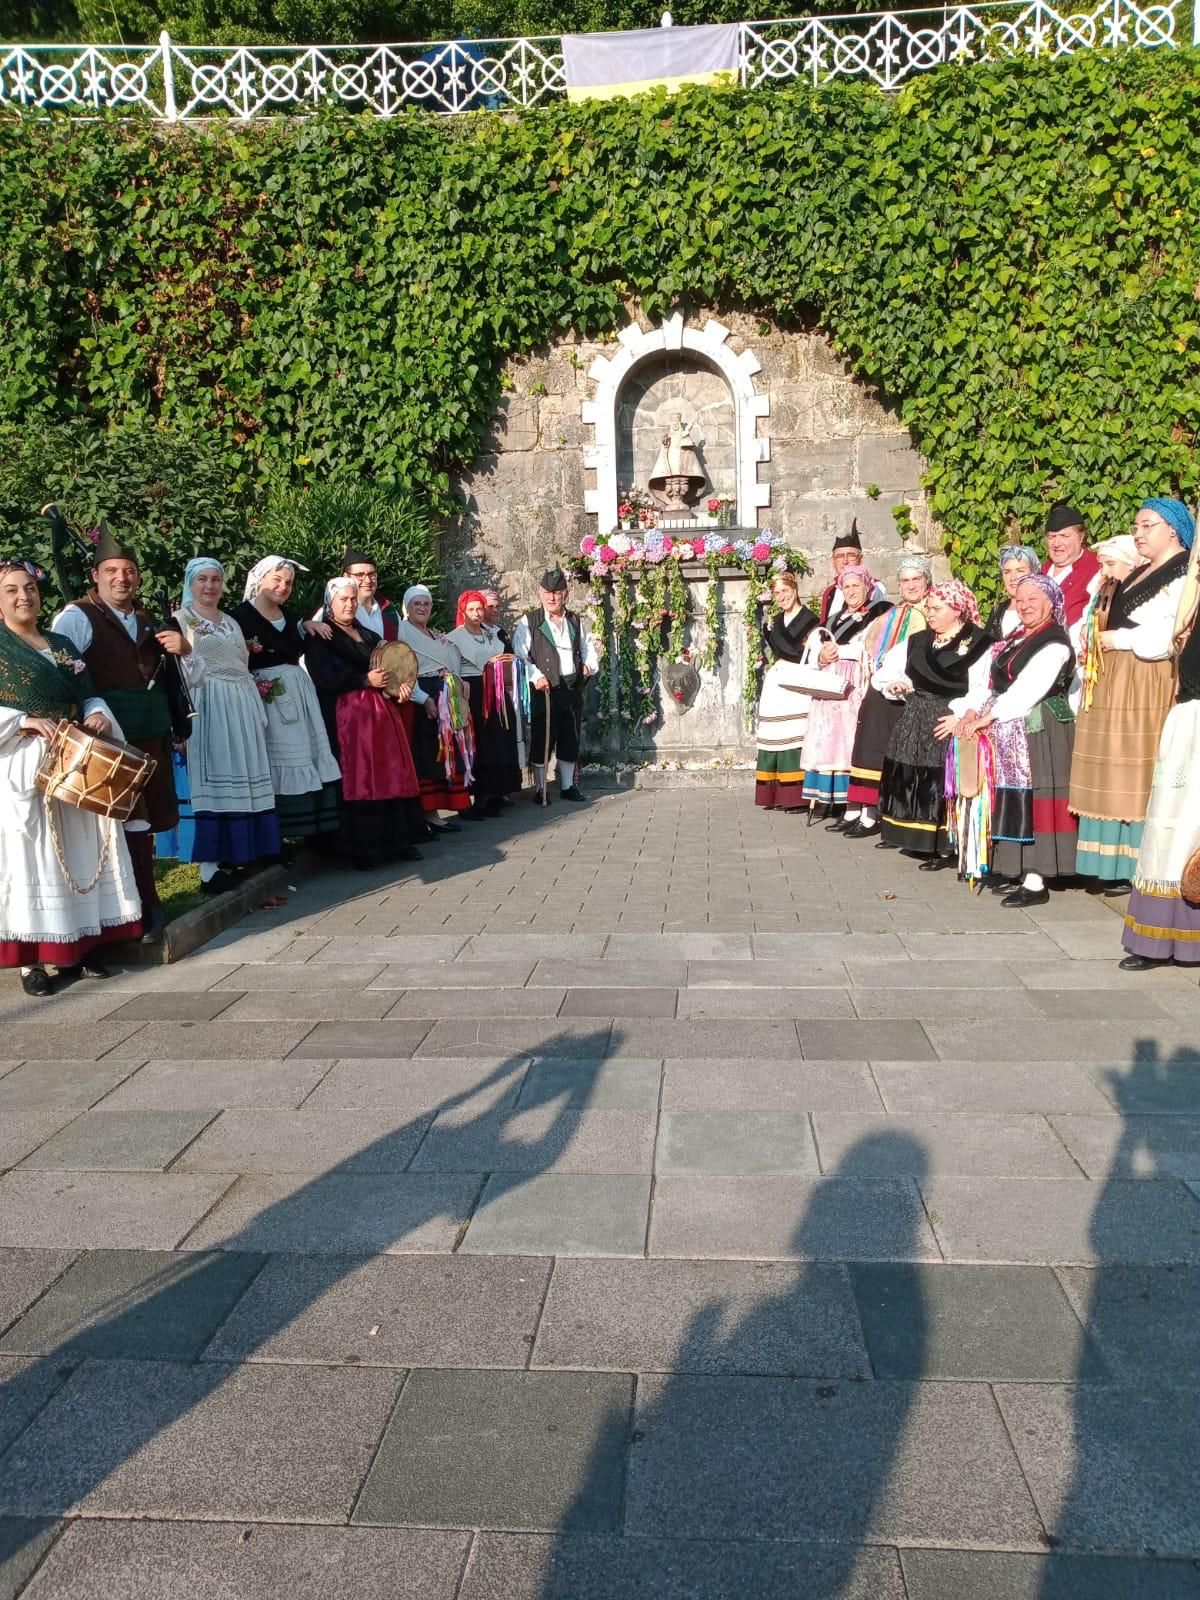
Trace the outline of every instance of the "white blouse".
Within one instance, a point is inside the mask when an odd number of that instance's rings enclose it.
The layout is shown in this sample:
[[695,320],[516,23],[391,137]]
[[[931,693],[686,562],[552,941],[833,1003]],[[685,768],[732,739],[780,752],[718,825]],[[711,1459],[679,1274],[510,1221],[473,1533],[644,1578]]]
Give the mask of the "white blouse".
[[[990,709],[995,722],[1023,719],[1046,697],[1064,665],[1073,657],[1068,645],[1053,643],[1042,648],[1019,673],[1007,689],[995,697]],[[967,695],[952,701],[949,708],[955,716],[962,716],[966,711],[983,712],[992,696],[990,682],[985,682],[981,692],[975,684],[970,685]]]

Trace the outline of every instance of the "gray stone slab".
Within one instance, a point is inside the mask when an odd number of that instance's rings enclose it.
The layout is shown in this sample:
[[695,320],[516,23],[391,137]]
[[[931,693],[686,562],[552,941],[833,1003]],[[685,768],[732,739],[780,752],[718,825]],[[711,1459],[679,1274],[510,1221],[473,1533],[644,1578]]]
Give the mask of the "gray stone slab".
[[1123,1063],[1148,1055],[1165,1060],[1174,1054],[1179,1063],[1200,1064],[1200,1046],[1196,1046],[1194,1030],[1173,1022],[1168,1024],[1131,1020],[1108,1019],[1094,1022],[1066,1021],[1043,1021],[1032,1027],[1000,1031],[986,1023],[932,1022],[927,1025],[928,1036],[943,1059],[979,1059],[1054,1062],[1064,1060]]
[[[979,989],[1008,990],[1019,988],[1019,980],[1004,962],[955,958],[916,961],[909,959],[883,962],[858,960],[852,954],[847,956],[845,964],[855,989],[872,990],[911,990],[950,989],[972,991]],[[957,1001],[949,1001],[948,1010],[956,1006]]]
[[77,1059],[51,1060],[31,1060],[0,1077],[0,1112],[6,1121],[10,1113],[51,1108],[83,1110],[102,1099],[135,1070],[135,1063],[94,1062],[85,1055]]
[[74,1522],[27,1594],[33,1600],[177,1600],[329,1600],[334,1594],[360,1600],[453,1600],[469,1542],[467,1534],[429,1530],[253,1525],[210,1522]]
[[871,1374],[844,1266],[796,1266],[730,1261],[606,1261],[561,1259],[556,1264],[533,1355],[533,1366],[646,1372],[743,1373],[866,1378]]
[[76,1256],[72,1250],[16,1248],[0,1248],[0,1333],[4,1330],[60,1277]]
[[1056,990],[1027,990],[1030,1002],[1039,1013],[1052,1020],[1061,1021],[1070,1019],[1088,1022],[1102,1019],[1160,1021],[1166,1020],[1171,1014],[1150,991],[1117,986],[1111,990],[1095,990],[1068,988]]
[[784,988],[772,990],[768,996],[759,986],[739,989],[711,987],[682,990],[679,996],[678,1016],[689,1020],[742,1018],[762,1020],[855,1018],[856,1012],[849,991],[844,988]]
[[73,1509],[98,1515],[333,1521],[346,1521],[400,1386],[395,1372],[357,1368],[227,1366],[117,1360],[85,1363],[0,1462],[0,1508],[23,1515],[55,1514]]
[[562,1017],[609,1017],[623,1020],[630,1018],[673,1018],[676,1013],[677,990],[673,989],[659,989],[643,987],[619,988],[582,987],[568,990],[561,1011]]
[[1200,1116],[1179,1115],[1084,1117],[1057,1115],[1050,1119],[1060,1139],[1089,1177],[1101,1179],[1138,1177],[1200,1179]]
[[22,1164],[22,1169],[49,1169],[144,1171],[163,1169],[201,1131],[212,1114],[208,1111],[127,1111],[98,1109],[84,1113],[31,1154]]
[[1144,1550],[1162,1556],[1195,1556],[1200,1549],[1200,1478],[1194,1470],[1197,1393],[1192,1391],[1186,1404],[1179,1393],[1151,1386],[1119,1387],[1096,1383],[1073,1386],[997,1385],[994,1393],[1046,1529],[1066,1548],[1121,1553]]
[[71,1375],[71,1364],[12,1358],[0,1358],[0,1455],[21,1435],[51,1397]]
[[410,1174],[348,1175],[334,1173],[308,1178],[291,1175],[242,1177],[187,1239],[189,1249],[213,1248],[322,1255],[452,1250],[469,1216],[481,1182],[480,1176]]
[[590,1373],[419,1371],[412,1373],[379,1450],[354,1515],[355,1522],[553,1530],[565,1532],[611,1532],[620,1527],[633,1381],[628,1375]]
[[83,1255],[0,1341],[0,1352],[9,1355],[46,1355],[73,1361],[85,1357],[191,1360],[198,1355],[264,1263],[262,1256],[228,1253],[213,1255],[136,1250],[93,1250]]
[[886,1021],[823,1021],[806,1019],[796,1023],[802,1051],[806,1058],[830,1060],[837,1059],[852,1059],[878,1061],[899,1060],[914,1061],[934,1058],[934,1053],[922,1025],[918,1022],[894,1019]]
[[170,1022],[150,1022],[141,1025],[136,1035],[111,1053],[110,1060],[165,1060],[220,1059],[232,1062],[267,1058],[272,1055],[286,1056],[312,1029],[312,1022],[280,1023],[247,1023],[218,1019],[210,1023]]
[[233,1002],[225,1016],[231,1021],[293,1021],[303,1019],[318,1021],[339,1021],[378,1020],[386,1016],[395,996],[383,991],[371,993],[348,988],[337,990],[315,990],[303,993],[288,991],[252,993],[231,996]]
[[459,1018],[551,1018],[558,1015],[566,994],[564,989],[514,987],[482,989],[419,989],[407,992],[393,1003],[386,1014],[388,1019],[405,1018],[454,1019]]
[[1042,1015],[1034,1004],[1032,994],[1017,986],[1012,988],[958,989],[917,988],[910,990],[857,988],[851,991],[854,1013],[865,1019],[905,1018],[921,1022],[942,1020],[949,1012],[964,1020],[987,1020],[1012,1026],[1036,1025]]
[[4,1048],[9,1059],[47,1063],[96,1061],[142,1029],[144,1025],[136,1022],[117,1023],[105,1021],[91,1023],[84,1029],[73,1023],[43,1021],[10,1023],[4,1027]]
[[758,1111],[805,1112],[823,1109],[870,1112],[881,1110],[881,1101],[869,1068],[863,1062],[766,1061],[750,1062],[735,1058],[723,1060],[667,1061],[664,1071],[663,1111]]
[[[1119,928],[1114,926],[1111,919],[1106,918],[1103,924],[1098,925],[1088,922],[1064,921],[1043,924],[1045,931],[1062,952],[1072,959],[1114,959],[1120,947]],[[1118,935],[1114,950],[1114,934]]]
[[224,1112],[186,1152],[173,1170],[183,1172],[270,1173],[326,1172],[335,1169],[342,1174],[397,1173],[406,1169],[431,1124],[429,1117],[355,1109],[338,1110],[324,1107],[296,1110],[232,1109]]
[[0,1178],[0,1245],[75,1249],[99,1248],[172,1249],[229,1187],[229,1177],[148,1173],[21,1171]]
[[[511,987],[522,987],[535,969],[534,957],[518,961],[473,961],[469,963],[427,961],[386,965],[367,986],[369,990],[461,989]],[[566,987],[565,983],[553,983],[551,987]]]
[[[312,957],[313,968],[329,965],[372,966],[395,964],[407,961],[428,962],[439,959],[454,960],[467,942],[464,936],[456,934],[423,934],[374,935],[360,936],[349,935],[332,937]],[[402,919],[396,913],[394,920],[398,922]]]
[[432,1116],[451,1106],[468,1105],[477,1114],[512,1105],[528,1071],[527,1057],[481,1057],[476,1059],[348,1060],[335,1065],[305,1102],[305,1110],[354,1107],[404,1110],[410,1116],[421,1114]]
[[208,1059],[191,1061],[150,1059],[105,1102],[105,1110],[122,1111],[209,1109],[238,1106],[295,1108],[320,1082],[332,1061],[306,1062],[263,1059],[250,1061]]
[[971,1116],[967,1115],[861,1116],[821,1112],[815,1118],[815,1132],[823,1171],[834,1172],[849,1159],[863,1175],[922,1177],[925,1173],[1081,1178],[1081,1172],[1043,1117],[1032,1115]]
[[777,1060],[798,1059],[800,1054],[795,1023],[766,1021],[755,1022],[686,1020],[636,1021],[619,1020],[614,1024],[609,1051],[612,1056],[677,1059],[732,1058]]
[[1200,1209],[1182,1184],[1171,1182],[1114,1181],[1104,1186],[1051,1180],[955,1177],[933,1177],[921,1183],[927,1209],[941,1248],[947,1260],[1080,1264],[1095,1262],[1200,1262]]
[[[469,938],[456,957],[460,964],[490,963],[500,961],[527,962],[531,965],[544,958],[592,962],[601,958],[608,936],[601,932],[550,933],[518,932],[479,935]],[[421,958],[414,953],[414,959]]]
[[308,965],[275,965],[263,963],[244,965],[215,985],[215,992],[268,993],[303,993],[311,991],[344,988],[356,991],[366,988],[387,969],[381,961],[359,963]]
[[1139,973],[1123,972],[1119,966],[1119,923],[1114,920],[1113,927],[1118,936],[1118,948],[1111,951],[1105,959],[1069,960],[1060,953],[1057,959],[1049,961],[1013,959],[1007,963],[1023,986],[1036,991],[1079,989],[1090,991],[1101,989],[1153,996],[1184,992],[1189,982],[1187,976],[1174,967]]
[[4,1109],[0,1121],[0,1170],[16,1165],[54,1135],[77,1115],[76,1107],[60,1105],[58,1107],[46,1106],[24,1109]]
[[[62,1524],[49,1520],[0,1518],[0,1600],[15,1600],[60,1533]],[[43,1595],[50,1593],[43,1586]]]
[[[426,1057],[456,1057],[494,1054],[501,1050],[513,1055],[536,1055],[587,1058],[601,1057],[607,1052],[611,1025],[599,1019],[591,1022],[549,1019],[518,1020],[505,1018],[490,1022],[472,1019],[434,1022],[416,1054]],[[643,1056],[655,1056],[658,1051],[629,1052]]]
[[[1200,1074],[1194,1062],[1187,1058],[1173,1059],[1165,1048],[1158,1059],[1124,1059],[1120,1064],[1088,1065],[1086,1069],[1110,1102],[1122,1115],[1200,1113]],[[1152,1039],[1162,1036],[1158,1027],[1152,1025],[1146,1030]],[[0,1091],[5,1084],[0,1079]]]
[[688,961],[687,966],[687,988],[695,989],[767,988],[771,989],[836,988],[846,985],[847,979],[846,968],[842,963],[786,960],[766,960],[757,958],[751,962],[734,965],[727,961]]
[[293,964],[304,964],[328,942],[325,938],[303,934],[287,925],[256,932],[247,933],[236,925],[207,942],[192,958],[198,965],[213,961],[226,962],[234,952],[245,962],[275,962]]
[[412,1163],[412,1171],[443,1172],[493,1172],[650,1173],[654,1161],[655,1112],[567,1109],[556,1099],[480,1115],[471,1107],[439,1115],[429,1129]]
[[1082,1067],[1069,1063],[995,1062],[983,1057],[973,1061],[915,1062],[885,1062],[875,1066],[874,1075],[888,1113],[1037,1113],[1070,1112],[1109,1114],[1112,1106]]
[[974,960],[1004,962],[1008,961],[1061,960],[1063,953],[1061,947],[1033,924],[1025,924],[1028,931],[979,933],[929,932],[902,931],[898,937],[903,949],[917,961]]
[[110,1020],[117,1022],[169,1021],[182,1022],[207,1022],[218,1016],[232,1004],[234,996],[230,993],[205,991],[196,993],[180,992],[153,992],[137,996],[125,1002],[110,1014]]
[[697,1112],[665,1112],[661,1118],[655,1164],[657,1174],[696,1173],[739,1175],[790,1173],[816,1176],[820,1170],[808,1116],[803,1113],[703,1111]]
[[833,1600],[906,1600],[896,1552],[888,1549],[726,1541],[686,1541],[592,1537],[559,1538],[483,1533],[477,1537],[463,1582],[460,1600],[746,1600]]
[[1194,1600],[1197,1584],[1195,1562],[1064,1555],[1046,1556],[994,1551],[910,1550],[900,1551],[908,1600],[1025,1600]]
[[651,1181],[647,1176],[549,1173],[527,1177],[511,1174],[489,1177],[460,1249],[465,1253],[641,1256],[644,1250]]
[[538,960],[527,987],[542,987],[570,989],[593,988],[680,988],[687,980],[687,963],[681,959],[660,960],[650,965],[642,961],[607,958],[601,962],[557,959],[551,957]]
[[641,1438],[631,1453],[625,1531],[635,1536],[708,1537],[924,1543],[1033,1544],[1042,1530],[988,1387],[971,1384],[829,1383],[758,1377],[650,1377],[640,1380],[634,1425]]
[[939,1253],[915,1184],[908,1180],[808,1179],[785,1176],[750,1177],[662,1176],[656,1182],[648,1252],[651,1257],[695,1257],[822,1260],[938,1260]]
[[812,963],[846,962],[852,958],[856,961],[897,961],[905,959],[906,951],[896,934],[884,931],[831,933],[811,932],[754,934],[751,938],[755,960],[783,960],[802,968]]
[[[1102,1357],[1101,1373],[1111,1373],[1124,1382],[1196,1386],[1200,1365],[1200,1268],[1179,1266],[1124,1266],[1111,1264],[1100,1268],[1060,1267],[1056,1272],[1064,1291]],[[1080,1369],[1080,1378],[1092,1377],[1092,1367]]]
[[[1071,1382],[1080,1371],[1085,1351],[1085,1334],[1051,1269],[1038,1267],[871,1263],[852,1265],[849,1270],[874,1377],[900,1380],[955,1379]],[[1088,1352],[1088,1371],[1097,1371],[1093,1352]]]
[[[751,939],[747,933],[725,933],[683,932],[659,936],[651,934],[623,933],[611,935],[605,947],[604,960],[624,960],[655,965],[661,960],[739,962],[751,960]],[[694,903],[687,908],[690,917],[695,911]]]
[[533,1062],[521,1088],[518,1104],[521,1108],[551,1102],[565,1109],[654,1113],[658,1107],[662,1070],[659,1060],[640,1061],[631,1059],[587,1061],[551,1058]]
[[355,1363],[399,1367],[522,1367],[527,1363],[552,1264],[540,1258],[411,1255],[376,1258],[279,1258],[271,1260],[219,1331],[206,1352],[207,1360]]

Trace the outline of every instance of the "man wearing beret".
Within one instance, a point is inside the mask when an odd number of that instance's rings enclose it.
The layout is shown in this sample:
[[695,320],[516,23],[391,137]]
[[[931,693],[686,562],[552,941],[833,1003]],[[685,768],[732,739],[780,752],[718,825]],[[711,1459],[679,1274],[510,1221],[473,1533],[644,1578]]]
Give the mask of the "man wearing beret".
[[567,608],[568,578],[560,568],[545,572],[538,582],[539,605],[526,612],[515,627],[513,652],[529,664],[532,707],[530,737],[530,759],[533,767],[535,804],[547,805],[546,769],[550,751],[556,753],[561,798],[575,803],[587,800],[574,779],[580,750],[584,680],[598,670],[598,653],[583,617]]
[[1083,514],[1065,501],[1060,501],[1051,506],[1046,525],[1046,539],[1048,558],[1041,570],[1062,588],[1069,636],[1076,650],[1080,648],[1082,625],[1089,602],[1100,584],[1099,560],[1086,546],[1087,530]]

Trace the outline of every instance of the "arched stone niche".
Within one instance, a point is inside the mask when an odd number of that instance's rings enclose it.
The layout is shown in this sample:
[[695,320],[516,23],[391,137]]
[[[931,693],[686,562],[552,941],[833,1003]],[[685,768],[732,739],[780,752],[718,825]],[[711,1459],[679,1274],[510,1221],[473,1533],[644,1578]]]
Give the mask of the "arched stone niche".
[[581,406],[582,420],[594,430],[594,442],[584,455],[584,465],[595,472],[595,486],[585,491],[584,506],[597,519],[592,531],[605,535],[617,526],[619,492],[630,487],[645,488],[668,416],[676,414],[697,424],[704,443],[700,457],[709,477],[704,493],[728,494],[736,501],[735,521],[754,527],[760,510],[770,505],[770,485],[758,482],[758,465],[771,457],[765,422],[770,414],[770,395],[757,392],[754,379],[762,366],[751,349],[736,351],[729,344],[731,329],[711,317],[702,325],[689,327],[678,313],[659,326],[644,329],[634,323],[620,331],[614,356],[598,356],[586,370],[594,395]]

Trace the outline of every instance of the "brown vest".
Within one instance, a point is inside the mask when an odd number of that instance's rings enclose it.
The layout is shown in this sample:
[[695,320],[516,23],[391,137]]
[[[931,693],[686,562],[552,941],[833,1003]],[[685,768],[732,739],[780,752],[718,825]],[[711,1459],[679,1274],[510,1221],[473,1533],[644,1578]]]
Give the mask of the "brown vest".
[[129,740],[136,743],[143,738],[164,738],[170,730],[170,709],[162,674],[151,689],[147,689],[164,654],[155,637],[155,625],[149,614],[141,608],[134,609],[137,626],[136,644],[93,588],[83,600],[75,602],[91,624],[92,640],[84,654],[97,693],[107,700]]

